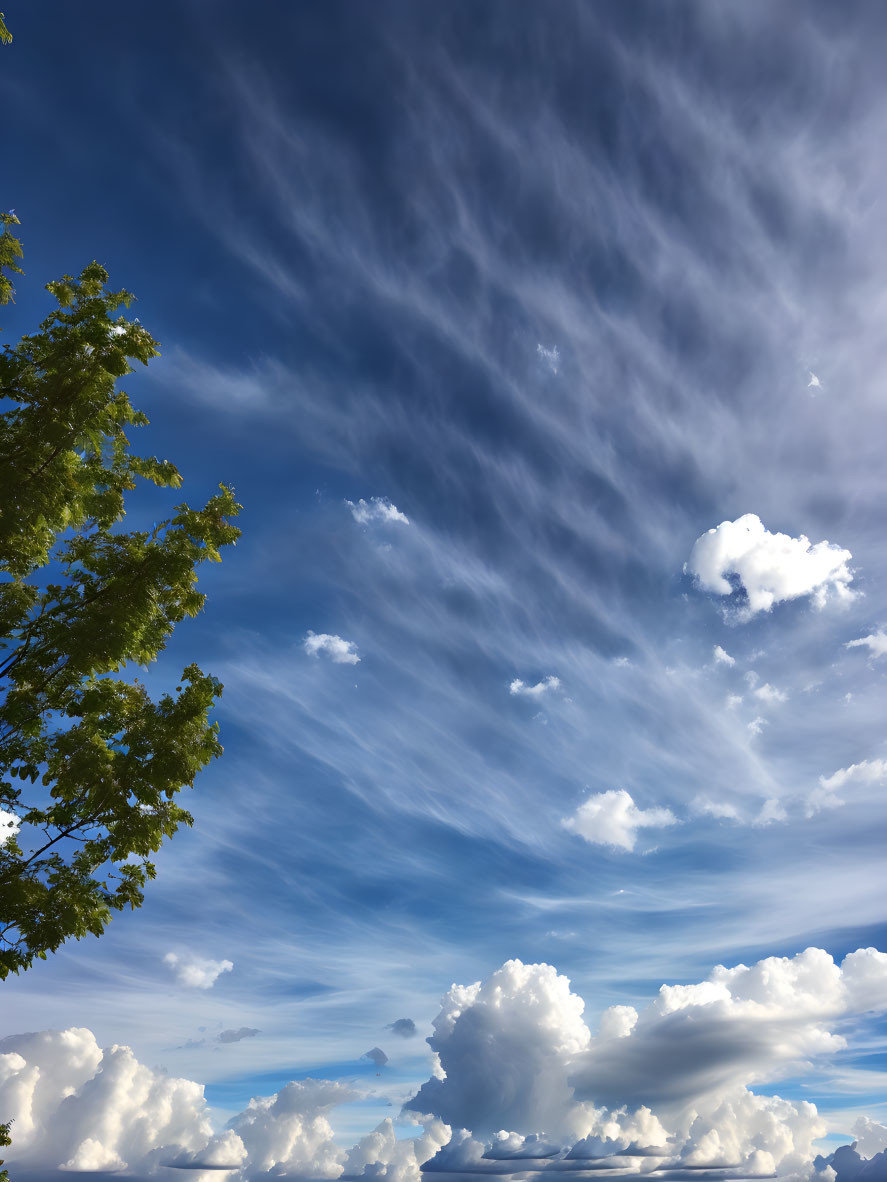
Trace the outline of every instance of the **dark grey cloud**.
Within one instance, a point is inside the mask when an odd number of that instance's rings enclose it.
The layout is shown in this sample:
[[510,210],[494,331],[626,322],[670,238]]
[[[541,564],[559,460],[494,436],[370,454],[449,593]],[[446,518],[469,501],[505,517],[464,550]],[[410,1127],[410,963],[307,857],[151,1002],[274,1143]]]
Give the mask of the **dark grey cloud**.
[[399,1018],[385,1028],[402,1038],[411,1038],[415,1036],[417,1032],[417,1028],[415,1022],[410,1018]]
[[224,1044],[233,1043],[254,1037],[261,1032],[256,1028],[242,1027],[238,1029],[227,1029],[220,1032],[217,1036],[217,1041]]
[[374,1047],[361,1056],[362,1059],[367,1059],[371,1061],[378,1067],[384,1066],[388,1061],[388,1056],[383,1050],[377,1047]]

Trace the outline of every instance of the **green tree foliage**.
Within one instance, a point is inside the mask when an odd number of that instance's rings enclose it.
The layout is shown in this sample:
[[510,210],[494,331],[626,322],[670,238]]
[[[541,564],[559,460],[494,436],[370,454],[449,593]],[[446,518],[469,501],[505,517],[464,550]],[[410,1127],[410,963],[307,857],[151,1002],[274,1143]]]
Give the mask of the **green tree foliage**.
[[26,968],[70,938],[102,933],[114,910],[141,905],[145,883],[155,872],[150,856],[191,816],[177,803],[177,795],[222,748],[208,714],[223,687],[192,663],[174,692],[153,700],[138,679],[116,676],[129,664],[146,666],[155,660],[178,622],[201,611],[205,597],[196,590],[196,568],[240,536],[230,520],[241,508],[225,485],[198,511],[183,503],[149,530],[124,531],[124,497],[140,477],[162,487],[178,488],[182,481],[173,463],[133,455],[126,432],[147,423],[116,382],[158,354],[158,344],[139,323],[116,313],[131,302],[129,293],[109,291],[107,271],[94,262],[77,279],[67,276],[47,286],[59,305],[35,333],[0,352],[0,616],[0,979]]
[[[9,226],[19,224],[19,220],[12,211],[4,213],[0,212],[0,223],[3,227],[3,231],[0,235],[0,305],[4,305],[12,301],[14,296],[14,289],[12,281],[4,271],[22,274],[22,270],[15,260],[22,257],[22,249],[20,241],[10,231]],[[0,23],[2,23],[2,14],[0,14]]]
[[[11,1122],[4,1124],[0,1124],[0,1147],[7,1147],[11,1145],[10,1130]],[[9,1182],[9,1178],[8,1171],[4,1170],[0,1170],[0,1182]],[[0,1159],[0,1166],[3,1166],[3,1159]]]

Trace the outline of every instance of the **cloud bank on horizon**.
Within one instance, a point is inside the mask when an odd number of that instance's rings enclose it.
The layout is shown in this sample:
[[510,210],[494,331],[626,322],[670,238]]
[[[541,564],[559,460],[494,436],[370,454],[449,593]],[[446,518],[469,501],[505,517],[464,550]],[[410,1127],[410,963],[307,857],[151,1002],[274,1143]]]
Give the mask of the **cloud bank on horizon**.
[[[827,1182],[829,1167],[849,1178],[854,1159],[814,1160],[813,1143],[826,1130],[814,1104],[755,1091],[839,1054],[848,1046],[842,1028],[862,1014],[887,1014],[887,955],[870,948],[850,952],[839,965],[822,949],[811,948],[791,958],[771,957],[749,966],[717,967],[699,984],[664,986],[643,1009],[621,1004],[604,1009],[593,1031],[584,1019],[585,1003],[553,966],[510,960],[484,981],[450,988],[434,1021],[432,1075],[407,1102],[401,1118],[424,1130],[417,1136],[398,1139],[390,1117],[346,1151],[335,1138],[335,1112],[361,1098],[361,1091],[343,1082],[311,1078],[288,1083],[272,1096],[254,1098],[217,1132],[200,1084],[145,1068],[126,1046],[101,1049],[89,1029],[75,1029],[12,1036],[0,1041],[0,1108],[16,1121],[12,1164],[27,1169],[117,1171],[149,1176],[170,1165],[211,1175],[224,1167],[243,1180],[280,1173],[331,1179],[358,1176],[418,1182],[421,1168],[436,1174],[607,1170],[667,1177],[682,1169],[717,1178],[725,1168],[746,1177],[781,1175]],[[856,1149],[872,1160],[887,1146],[887,1127],[863,1119]],[[389,1057],[376,1046],[364,1056],[383,1068]],[[257,1030],[223,1031],[221,1041],[237,1041]]]

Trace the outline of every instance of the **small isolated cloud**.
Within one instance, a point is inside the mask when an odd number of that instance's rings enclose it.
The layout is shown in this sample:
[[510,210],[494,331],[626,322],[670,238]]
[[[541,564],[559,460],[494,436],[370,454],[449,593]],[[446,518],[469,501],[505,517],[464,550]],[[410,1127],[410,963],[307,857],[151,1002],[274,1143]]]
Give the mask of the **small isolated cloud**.
[[747,729],[751,735],[755,736],[760,735],[765,725],[767,725],[766,720],[759,716],[751,720],[747,725]]
[[229,1029],[221,1031],[217,1036],[216,1041],[223,1044],[235,1043],[243,1040],[252,1038],[259,1034],[260,1030],[256,1028],[242,1027],[238,1029]]
[[778,799],[774,798],[768,798],[763,804],[759,812],[752,822],[756,827],[765,827],[771,824],[787,821],[787,813],[785,809]]
[[559,689],[561,680],[555,676],[549,676],[534,685],[529,685],[520,679],[513,679],[509,686],[510,695],[538,698],[548,691]]
[[417,1028],[415,1022],[410,1018],[399,1018],[386,1027],[396,1035],[406,1039],[414,1037],[417,1033]]
[[823,607],[830,595],[846,601],[855,597],[849,586],[853,576],[848,564],[852,556],[850,552],[826,541],[812,544],[804,534],[796,538],[784,533],[770,533],[756,514],[745,514],[733,522],[725,521],[700,536],[695,543],[685,570],[694,577],[698,586],[703,590],[726,596],[733,594],[738,586],[744,589],[748,601],[739,618],[748,619],[759,611],[770,611],[774,604],[809,596],[817,607]]
[[765,705],[772,705],[782,703],[787,700],[788,695],[769,684],[766,683],[754,689],[753,696]]
[[317,634],[309,630],[303,645],[305,652],[312,656],[317,657],[322,653],[335,663],[356,665],[360,660],[354,642],[345,640],[337,635],[323,634]]
[[377,1047],[373,1047],[361,1056],[360,1058],[372,1061],[376,1067],[383,1067],[388,1061],[388,1056],[384,1051]]
[[537,353],[542,362],[550,369],[553,374],[557,374],[558,372],[560,357],[559,351],[556,345],[549,349],[547,349],[540,342],[537,346]]
[[735,665],[735,658],[729,654],[719,645],[715,645],[713,649],[713,657],[716,664],[723,664],[731,667]]
[[736,821],[740,819],[739,813],[735,806],[725,801],[717,801],[702,795],[693,798],[692,807],[694,812],[720,819]]
[[0,809],[0,846],[4,845],[6,841],[15,836],[20,826],[19,820],[15,815],[10,812]]
[[727,709],[734,709],[741,705],[743,700],[742,696],[732,693],[727,695],[726,702]]
[[820,776],[819,786],[810,793],[807,800],[806,815],[811,816],[825,809],[841,807],[845,802],[836,794],[848,785],[881,784],[887,777],[887,759],[874,759],[860,762],[838,770],[828,777]]
[[207,989],[211,988],[222,973],[232,971],[234,966],[230,960],[214,960],[191,955],[169,952],[164,957],[164,963],[173,970],[180,985],[192,988]]
[[348,499],[344,502],[348,505],[355,521],[359,524],[364,525],[376,522],[388,524],[395,523],[409,524],[409,518],[386,498],[380,497],[372,497],[369,502],[361,498],[356,504]]
[[613,665],[620,668],[629,667],[631,663],[630,659],[626,656],[619,656],[613,660]]
[[870,655],[874,658],[882,657],[887,654],[887,633],[880,629],[878,631],[867,636],[856,639],[847,643],[845,647],[849,648],[862,647],[867,647],[870,651]]
[[637,840],[638,830],[645,828],[659,828],[677,823],[677,819],[668,808],[657,807],[644,810],[637,807],[629,793],[623,789],[606,791],[589,797],[579,808],[575,815],[562,821],[563,826],[590,843],[606,845],[627,851],[633,851]]
[[822,384],[818,376],[811,371],[808,371],[810,379],[807,384],[807,388],[822,389]]

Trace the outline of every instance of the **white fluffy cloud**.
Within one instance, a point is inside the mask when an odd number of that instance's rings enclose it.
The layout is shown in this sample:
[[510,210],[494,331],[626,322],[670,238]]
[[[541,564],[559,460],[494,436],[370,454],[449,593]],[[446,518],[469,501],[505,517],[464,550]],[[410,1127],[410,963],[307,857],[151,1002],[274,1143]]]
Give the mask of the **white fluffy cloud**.
[[677,819],[669,809],[658,807],[643,809],[637,807],[629,793],[623,789],[617,789],[590,796],[578,809],[574,815],[562,821],[563,826],[590,843],[606,845],[627,851],[634,850],[639,830],[645,828],[659,828],[677,823]]
[[7,840],[15,835],[19,828],[20,823],[17,817],[13,813],[0,809],[0,845],[4,845]]
[[783,703],[787,700],[787,694],[779,690],[768,683],[765,683],[752,691],[755,698],[766,706]]
[[590,1033],[582,1017],[585,1002],[570,991],[570,981],[546,964],[526,965],[515,959],[505,964],[487,980],[468,986],[453,985],[443,999],[429,1044],[437,1054],[445,1077],[427,1080],[409,1106],[420,1113],[430,1113],[449,1124],[489,1135],[501,1129],[562,1133],[569,1125],[572,1108],[571,1089],[567,1081],[567,1065],[590,1044]]
[[887,779],[887,759],[876,759],[855,764],[838,770],[828,777],[820,776],[818,787],[808,795],[806,807],[807,816],[811,816],[823,809],[841,807],[845,802],[837,795],[846,785],[863,784],[881,784]]
[[724,664],[730,667],[735,666],[735,658],[730,655],[720,644],[713,647],[713,656],[715,663]]
[[[769,958],[750,966],[716,967],[705,981],[693,985],[663,986],[655,1000],[638,1013],[627,1005],[606,1010],[593,1037],[583,1019],[583,1003],[551,966],[510,961],[484,982],[452,987],[445,997],[429,1043],[439,1056],[441,1072],[422,1086],[410,1106],[473,1132],[459,1134],[431,1165],[434,1170],[501,1173],[489,1159],[541,1156],[539,1143],[520,1143],[531,1132],[575,1139],[570,1159],[657,1155],[687,1167],[735,1166],[751,1174],[800,1171],[812,1158],[812,1142],[826,1130],[813,1104],[754,1094],[748,1086],[784,1078],[803,1064],[845,1048],[844,1038],[832,1029],[849,1015],[887,1009],[887,956],[870,948],[854,952],[839,965],[823,950],[810,949],[792,958]],[[486,1152],[478,1136],[495,1138]]]
[[208,989],[212,987],[221,974],[232,971],[234,966],[230,960],[215,960],[194,955],[169,952],[164,957],[164,963],[173,970],[179,983],[190,988]]
[[558,677],[549,675],[534,685],[528,685],[523,680],[515,678],[509,685],[509,691],[511,695],[538,698],[549,691],[558,689],[561,683]]
[[808,596],[821,608],[831,594],[843,600],[854,598],[850,586],[853,576],[848,564],[852,556],[850,552],[824,540],[812,545],[807,537],[769,532],[756,514],[746,514],[733,521],[725,521],[700,536],[695,543],[685,568],[695,579],[700,588],[721,595],[731,595],[736,587],[730,576],[743,587],[747,596],[747,607],[740,613],[745,619],[761,611],[769,611],[776,603]]
[[337,635],[323,634],[316,634],[310,629],[304,641],[305,652],[312,656],[317,657],[322,653],[335,663],[356,665],[360,660],[354,642],[345,640]]
[[[825,1131],[813,1105],[753,1094],[748,1085],[779,1080],[798,1066],[845,1047],[836,1025],[858,1013],[887,1011],[887,955],[868,948],[852,953],[838,966],[823,950],[811,949],[792,958],[769,958],[751,966],[717,967],[699,984],[667,986],[639,1014],[632,1006],[611,1006],[593,1036],[583,1018],[584,1004],[552,966],[509,961],[482,983],[451,987],[443,1000],[430,1042],[440,1066],[409,1104],[423,1130],[417,1137],[397,1138],[393,1121],[385,1120],[347,1152],[336,1144],[331,1118],[335,1109],[360,1097],[341,1082],[309,1079],[288,1084],[273,1096],[255,1099],[215,1134],[201,1085],[148,1069],[125,1047],[100,1048],[90,1030],[78,1029],[19,1035],[0,1041],[0,1112],[15,1119],[11,1166],[47,1170],[125,1170],[142,1177],[169,1163],[190,1169],[209,1182],[223,1166],[240,1182],[281,1174],[333,1179],[342,1176],[420,1182],[420,1167],[431,1158],[431,1171],[507,1173],[532,1160],[534,1169],[565,1168],[616,1156],[609,1164],[644,1173],[656,1168],[738,1166],[747,1174],[809,1172],[812,1141]],[[855,1131],[863,1153],[876,1153],[887,1132],[874,1121],[863,1121]]]
[[409,524],[409,518],[386,498],[378,497],[372,497],[369,502],[361,498],[357,503],[345,500],[355,521],[363,525],[375,522],[387,524],[394,523]]
[[867,647],[870,651],[871,657],[876,658],[887,655],[887,633],[880,628],[878,631],[857,639],[848,642],[845,647],[849,648],[860,647]]

